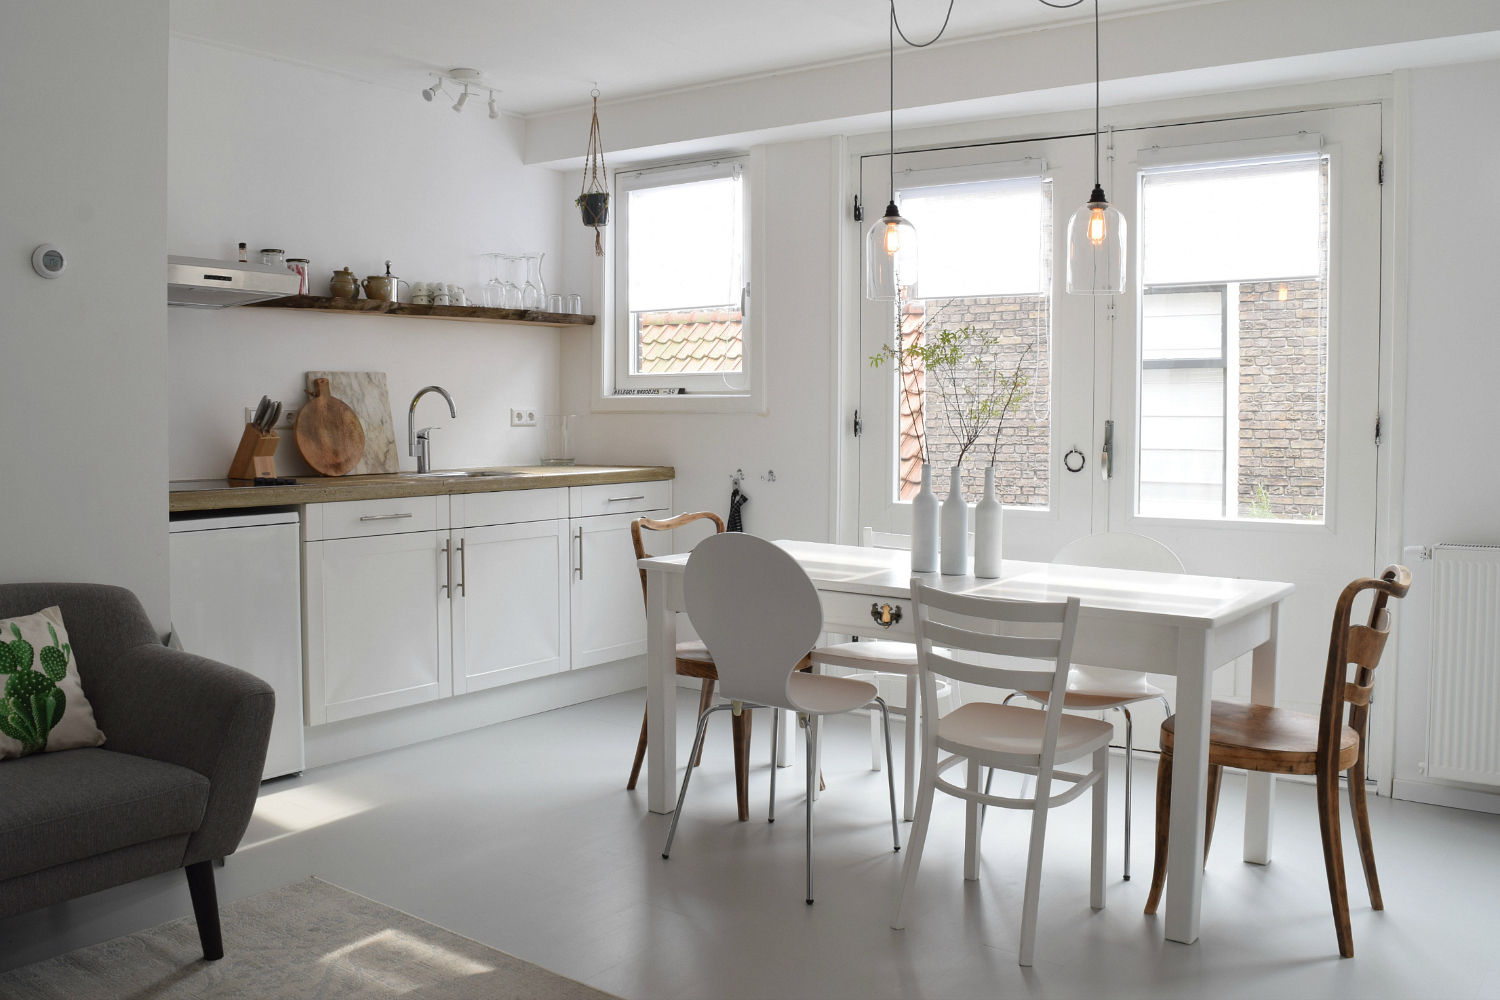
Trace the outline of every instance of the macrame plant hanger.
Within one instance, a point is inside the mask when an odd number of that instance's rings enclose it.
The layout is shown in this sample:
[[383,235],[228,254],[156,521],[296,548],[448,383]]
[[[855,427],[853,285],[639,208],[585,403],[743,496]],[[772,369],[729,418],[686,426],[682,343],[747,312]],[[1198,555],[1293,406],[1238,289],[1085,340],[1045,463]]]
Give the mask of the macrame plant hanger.
[[[591,93],[593,104],[593,111],[589,134],[584,174],[579,200],[581,206],[590,195],[603,195],[606,207],[608,196],[608,175],[605,163],[597,108],[599,91],[596,87]],[[601,230],[607,217],[599,213],[591,224],[596,233],[595,256],[604,256]]]

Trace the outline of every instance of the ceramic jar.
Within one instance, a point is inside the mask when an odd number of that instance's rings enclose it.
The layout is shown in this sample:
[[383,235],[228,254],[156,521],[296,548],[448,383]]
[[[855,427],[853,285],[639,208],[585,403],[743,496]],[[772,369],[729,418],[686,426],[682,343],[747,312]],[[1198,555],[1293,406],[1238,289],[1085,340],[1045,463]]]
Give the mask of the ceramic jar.
[[330,283],[330,295],[337,299],[346,299],[353,300],[358,298],[360,289],[359,283],[349,268],[345,267],[333,273]]

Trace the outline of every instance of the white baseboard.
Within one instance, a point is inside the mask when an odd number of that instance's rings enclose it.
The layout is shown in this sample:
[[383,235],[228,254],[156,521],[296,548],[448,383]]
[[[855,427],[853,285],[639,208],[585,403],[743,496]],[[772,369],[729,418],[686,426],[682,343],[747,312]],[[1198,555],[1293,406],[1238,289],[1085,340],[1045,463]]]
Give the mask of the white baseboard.
[[1458,808],[1500,815],[1500,792],[1464,787],[1424,780],[1396,779],[1393,783],[1393,798],[1453,808]]
[[314,768],[544,712],[638,688],[644,685],[644,657],[633,657],[606,664],[566,672],[414,706],[304,729],[306,768]]

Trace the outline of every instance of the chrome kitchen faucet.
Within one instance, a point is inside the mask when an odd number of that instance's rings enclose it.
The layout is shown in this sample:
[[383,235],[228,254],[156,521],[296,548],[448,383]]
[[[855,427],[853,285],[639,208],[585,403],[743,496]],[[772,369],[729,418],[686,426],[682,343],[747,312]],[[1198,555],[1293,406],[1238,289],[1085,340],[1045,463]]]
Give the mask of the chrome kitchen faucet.
[[419,390],[411,400],[408,415],[408,438],[409,454],[416,457],[418,474],[430,472],[430,433],[442,428],[427,427],[417,431],[414,426],[414,420],[417,404],[424,395],[434,391],[442,395],[447,402],[452,417],[456,419],[456,406],[450,393],[439,385],[429,385]]

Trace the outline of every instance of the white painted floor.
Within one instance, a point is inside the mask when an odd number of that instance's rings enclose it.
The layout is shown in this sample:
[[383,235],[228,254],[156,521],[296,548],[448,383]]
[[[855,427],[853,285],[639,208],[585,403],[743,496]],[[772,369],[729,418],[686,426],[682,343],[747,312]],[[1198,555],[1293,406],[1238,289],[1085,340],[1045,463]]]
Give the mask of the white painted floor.
[[[817,904],[804,904],[801,766],[780,770],[778,822],[765,824],[768,729],[756,720],[751,823],[735,822],[727,717],[718,714],[669,862],[659,857],[669,818],[645,812],[643,791],[622,790],[640,721],[641,695],[609,698],[268,783],[242,848],[218,874],[221,901],[247,896],[312,874],[602,989],[631,998],[791,997],[1499,997],[1500,817],[1375,798],[1372,821],[1387,911],[1370,911],[1351,837],[1347,840],[1356,959],[1337,957],[1310,787],[1284,782],[1278,787],[1275,862],[1264,869],[1238,860],[1243,780],[1227,778],[1205,890],[1201,941],[1192,947],[1163,942],[1161,920],[1141,915],[1149,878],[1154,757],[1137,760],[1135,880],[1120,881],[1122,759],[1115,759],[1107,909],[1096,914],[1087,907],[1088,796],[1054,812],[1049,828],[1035,967],[1015,965],[1027,814],[991,812],[978,883],[962,880],[962,805],[940,795],[908,930],[888,928],[902,858],[891,850],[885,776],[869,770],[868,727],[863,717],[832,720],[823,759],[829,788],[816,805]],[[9,968],[190,913],[185,880],[175,873],[0,922],[0,968]],[[685,756],[695,695],[682,694],[680,749]]]

